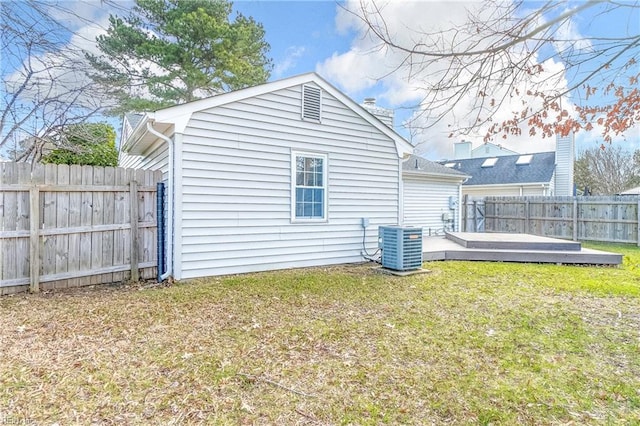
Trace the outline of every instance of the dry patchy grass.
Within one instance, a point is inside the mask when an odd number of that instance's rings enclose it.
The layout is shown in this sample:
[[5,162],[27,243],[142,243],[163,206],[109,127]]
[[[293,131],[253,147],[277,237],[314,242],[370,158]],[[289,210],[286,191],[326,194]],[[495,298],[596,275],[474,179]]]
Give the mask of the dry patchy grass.
[[378,273],[369,265],[285,271],[201,280],[164,287],[135,287],[46,295],[6,297],[0,300],[0,420],[26,420],[39,424],[370,424],[476,423],[481,424],[628,424],[640,422],[640,274],[628,260],[624,268],[605,268],[458,262],[428,263],[431,273],[402,279]]

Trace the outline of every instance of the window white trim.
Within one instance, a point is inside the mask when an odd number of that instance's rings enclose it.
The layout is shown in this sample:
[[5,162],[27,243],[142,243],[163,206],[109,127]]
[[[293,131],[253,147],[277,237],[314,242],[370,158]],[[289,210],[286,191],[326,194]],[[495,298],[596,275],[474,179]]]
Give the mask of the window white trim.
[[[301,151],[291,151],[291,189],[290,193],[291,221],[293,223],[311,223],[328,222],[328,194],[329,190],[328,185],[328,176],[329,166],[328,155],[324,153]],[[322,217],[297,217],[296,213],[297,195],[297,188],[300,188],[297,184],[297,159],[298,157],[321,159],[323,163],[322,172],[323,206],[323,213]]]

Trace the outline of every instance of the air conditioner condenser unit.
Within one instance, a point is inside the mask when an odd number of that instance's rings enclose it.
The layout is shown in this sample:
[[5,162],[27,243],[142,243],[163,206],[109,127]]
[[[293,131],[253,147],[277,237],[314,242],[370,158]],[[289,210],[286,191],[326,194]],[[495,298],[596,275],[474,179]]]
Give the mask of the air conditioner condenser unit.
[[421,269],[422,265],[422,228],[416,227],[390,226],[379,226],[379,246],[382,250],[382,267],[400,271],[405,271]]

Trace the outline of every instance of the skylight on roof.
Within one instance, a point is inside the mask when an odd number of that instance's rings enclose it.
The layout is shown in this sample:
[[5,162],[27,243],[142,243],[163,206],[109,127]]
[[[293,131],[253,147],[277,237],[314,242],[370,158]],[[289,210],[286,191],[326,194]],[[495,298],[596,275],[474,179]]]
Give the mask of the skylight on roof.
[[443,165],[446,167],[451,168],[455,167],[456,163],[454,162],[450,162]]
[[485,168],[489,167],[493,167],[496,163],[498,159],[497,157],[493,157],[491,158],[487,158],[483,163],[481,167]]
[[516,165],[526,165],[530,164],[533,156],[532,154],[529,154],[525,155],[520,155],[516,162]]

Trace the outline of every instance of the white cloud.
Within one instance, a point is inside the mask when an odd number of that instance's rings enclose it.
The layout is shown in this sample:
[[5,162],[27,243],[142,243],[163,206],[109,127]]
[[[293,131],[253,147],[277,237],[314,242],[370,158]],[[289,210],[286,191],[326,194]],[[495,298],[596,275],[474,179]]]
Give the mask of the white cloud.
[[592,44],[590,40],[579,32],[577,25],[573,19],[569,19],[559,26],[555,36],[554,46],[557,52],[561,54],[568,51],[581,50],[588,51],[592,50]]
[[[89,67],[84,57],[84,52],[97,53],[95,39],[97,35],[105,32],[101,22],[82,26],[70,38],[63,51],[49,52],[29,58],[28,65],[26,59],[24,64],[7,77],[6,83],[9,88],[16,87],[24,81],[25,69],[30,69],[36,77],[33,82],[33,86],[28,87],[23,94],[23,97],[36,96],[36,93],[48,93],[50,98],[65,93],[73,93],[74,88],[87,86],[89,79],[85,71]],[[93,38],[93,43],[89,40]]]
[[305,53],[306,49],[304,46],[291,46],[286,49],[285,54],[285,58],[276,64],[273,71],[275,77],[280,77],[286,72],[290,69],[296,66],[298,59]]

